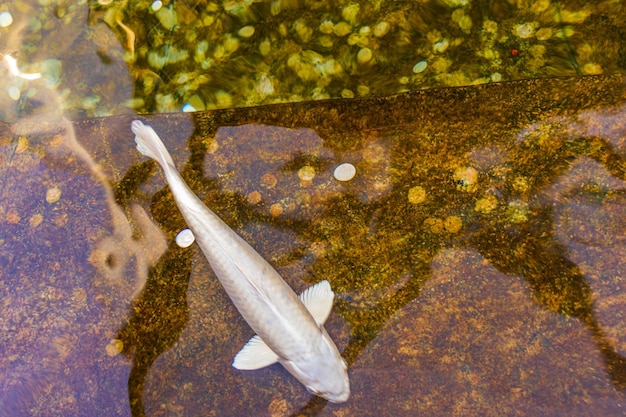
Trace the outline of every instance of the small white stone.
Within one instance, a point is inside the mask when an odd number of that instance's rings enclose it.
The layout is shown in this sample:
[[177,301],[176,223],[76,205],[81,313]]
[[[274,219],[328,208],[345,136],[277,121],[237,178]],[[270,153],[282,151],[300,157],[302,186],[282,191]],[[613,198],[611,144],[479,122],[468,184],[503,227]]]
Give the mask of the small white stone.
[[418,74],[424,71],[427,67],[427,61],[423,60],[415,64],[412,70],[415,74]]
[[181,230],[176,237],[176,242],[179,247],[184,248],[189,247],[195,240],[193,233],[190,229],[186,228],[186,229]]
[[9,96],[12,100],[17,101],[18,101],[21,95],[21,93],[20,89],[16,86],[10,86],[7,90]]
[[353,164],[347,163],[343,163],[335,168],[334,172],[334,176],[337,180],[342,181],[348,181],[354,178],[356,173],[356,169]]
[[162,8],[162,1],[158,0],[156,0],[152,3],[151,8],[155,12]]
[[10,26],[13,22],[13,18],[10,12],[6,11],[5,11],[1,13],[0,14],[0,27],[6,27]]

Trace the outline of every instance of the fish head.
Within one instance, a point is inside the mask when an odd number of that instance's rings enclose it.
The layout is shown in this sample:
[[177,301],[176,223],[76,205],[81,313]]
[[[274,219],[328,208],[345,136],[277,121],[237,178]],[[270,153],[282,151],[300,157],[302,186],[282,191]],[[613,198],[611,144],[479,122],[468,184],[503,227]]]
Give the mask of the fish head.
[[307,389],[311,393],[334,403],[339,403],[347,401],[350,395],[350,387],[346,361],[340,355],[334,343],[322,326],[322,337],[314,354],[308,355],[298,360],[288,361],[281,361],[284,367],[302,383]]

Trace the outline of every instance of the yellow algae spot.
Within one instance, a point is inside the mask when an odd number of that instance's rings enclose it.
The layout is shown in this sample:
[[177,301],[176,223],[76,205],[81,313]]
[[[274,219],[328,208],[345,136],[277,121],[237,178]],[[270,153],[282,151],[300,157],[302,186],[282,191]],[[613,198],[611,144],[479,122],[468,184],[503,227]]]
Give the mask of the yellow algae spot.
[[601,65],[596,63],[587,63],[582,68],[584,73],[590,75],[599,75],[603,73]]
[[55,203],[56,202],[60,199],[61,195],[61,190],[57,187],[52,187],[54,188],[49,188],[46,192],[46,201],[51,204]]
[[443,225],[446,231],[450,233],[456,233],[460,231],[462,227],[462,221],[460,217],[456,216],[453,215],[448,217],[443,221]]
[[424,188],[420,186],[415,186],[411,188],[410,188],[408,192],[408,199],[409,203],[414,204],[419,204],[425,201],[426,199],[427,194]]
[[476,211],[481,213],[488,214],[497,207],[498,203],[495,197],[491,195],[487,195],[486,197],[481,198],[476,201],[475,208]]
[[23,137],[19,137],[15,151],[17,154],[22,153],[28,150],[29,144],[29,142],[27,138],[22,136]]
[[257,204],[261,202],[262,196],[260,192],[258,191],[251,191],[247,196],[247,201],[251,204]]
[[270,208],[270,214],[272,217],[276,217],[280,216],[283,212],[283,208],[281,204],[279,203],[274,203],[276,204],[272,204]]
[[476,191],[478,178],[478,171],[472,167],[459,167],[454,173],[453,178],[457,185],[457,189],[462,191],[471,192]]
[[398,348],[397,352],[402,355],[410,356],[414,357],[418,355],[420,353],[419,350],[411,346],[407,345],[408,346],[402,346]]
[[512,186],[515,191],[520,193],[524,193],[528,191],[530,188],[530,186],[526,177],[521,176],[517,176],[513,181]]
[[270,417],[275,417],[284,416],[288,414],[289,410],[288,404],[285,399],[274,398],[270,403],[268,407]]
[[261,178],[261,183],[260,181],[261,186],[267,189],[271,189],[271,188],[275,187],[278,181],[275,175],[274,175],[270,173],[265,173]]
[[438,218],[429,218],[424,221],[424,226],[432,232],[435,233],[439,233],[443,232],[444,228],[444,225],[442,220]]
[[31,227],[35,228],[40,225],[43,221],[43,215],[39,214],[35,214],[29,219],[29,223]]
[[497,22],[490,20],[485,20],[483,23],[483,29],[485,32],[494,34],[497,33],[498,27],[498,26]]
[[312,167],[307,165],[299,169],[297,174],[301,181],[312,181],[315,176],[315,169]]
[[525,223],[528,219],[528,205],[526,202],[519,200],[512,200],[508,205],[507,211],[508,219],[513,223]]
[[106,348],[106,352],[108,356],[113,357],[118,355],[123,351],[124,345],[121,339],[113,339],[107,344]]
[[56,135],[50,140],[49,145],[49,146],[53,147],[57,147],[61,146],[64,142],[64,140],[65,140],[63,135]]
[[[208,153],[212,155],[216,153],[219,148],[219,143],[218,145],[217,141],[210,139],[206,139],[212,141],[208,144],[207,151]],[[206,145],[206,141],[205,139],[205,143]]]
[[536,14],[541,13],[548,9],[549,8],[551,4],[551,0],[539,0],[534,2],[531,8],[531,11]]

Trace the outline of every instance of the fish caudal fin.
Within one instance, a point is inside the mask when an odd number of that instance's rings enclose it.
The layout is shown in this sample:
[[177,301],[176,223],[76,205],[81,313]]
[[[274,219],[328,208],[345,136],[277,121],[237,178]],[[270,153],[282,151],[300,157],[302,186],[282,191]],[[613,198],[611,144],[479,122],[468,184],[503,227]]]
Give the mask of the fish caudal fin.
[[144,155],[156,160],[165,170],[167,165],[174,168],[175,166],[171,157],[157,133],[150,126],[143,124],[140,120],[136,120],[131,123],[131,130],[135,135],[135,139],[137,150]]

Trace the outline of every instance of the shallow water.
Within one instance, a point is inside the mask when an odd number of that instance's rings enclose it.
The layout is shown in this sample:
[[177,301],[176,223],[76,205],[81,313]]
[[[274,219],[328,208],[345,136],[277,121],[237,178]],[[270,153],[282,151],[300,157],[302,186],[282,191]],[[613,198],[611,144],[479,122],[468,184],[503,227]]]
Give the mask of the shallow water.
[[[327,326],[349,363],[353,393],[346,405],[327,404],[309,394],[279,366],[251,373],[231,368],[232,357],[252,334],[226,296],[196,246],[179,249],[173,239],[185,225],[155,164],[136,153],[129,128],[132,117],[121,116],[70,122],[59,117],[3,126],[2,272],[3,302],[2,408],[13,415],[85,415],[96,408],[117,415],[227,415],[337,415],[441,415],[529,415],[620,415],[625,399],[626,371],[623,311],[625,220],[624,78],[616,77],[532,81],[422,92],[381,99],[316,102],[201,113],[145,116],[145,120],[161,134],[181,172],[196,193],[261,253],[297,291],[326,278],[339,296]],[[347,183],[334,180],[333,168],[346,161],[356,166],[357,176]]]
[[[128,44],[111,10],[121,10],[123,21],[149,3],[114,2],[109,5],[22,3],[18,8],[30,24],[0,42],[4,53],[15,53],[24,75],[42,71],[42,79],[24,80],[0,67],[2,94],[17,86],[22,96],[0,101],[0,282],[4,292],[0,312],[0,416],[88,416],[95,412],[109,416],[368,415],[555,415],[622,415],[626,402],[625,254],[626,248],[626,79],[619,75],[530,80],[390,95],[404,88],[385,80],[391,89],[373,91],[385,97],[331,100],[201,112],[134,116],[128,99],[157,100],[145,94],[141,60],[126,65]],[[173,240],[185,226],[157,165],[136,152],[129,124],[137,117],[156,128],[192,190],[265,257],[297,292],[327,278],[338,297],[326,327],[349,364],[353,396],[344,404],[330,404],[312,396],[279,365],[249,373],[231,368],[232,358],[253,334],[230,302],[196,245],[180,249]],[[565,23],[545,20],[542,27],[577,28],[567,42],[557,36],[546,43],[558,51],[541,69],[553,70],[563,63],[564,72],[527,72],[519,59],[506,66],[510,79],[569,74],[600,59],[607,74],[623,69],[615,43],[580,35],[602,27],[607,40],[624,28],[606,2],[596,9],[574,2],[535,2],[546,10],[583,10]],[[459,9],[477,21],[490,13],[501,18],[499,47],[504,51],[512,45],[509,25],[532,20],[530,3],[491,11],[469,1],[468,8],[448,2],[430,3],[442,16]],[[222,36],[271,12],[265,3],[243,4],[252,14],[213,13],[231,23]],[[413,61],[407,68],[417,88],[448,85],[434,73],[413,74]],[[456,46],[440,57],[468,61],[456,74],[471,74],[473,53]],[[291,96],[292,88],[312,87],[285,76],[285,88],[267,101],[303,99]],[[356,167],[355,179],[342,183],[333,177],[334,168],[347,161]],[[47,49],[31,47],[52,34],[65,41]],[[166,68],[160,73],[165,96],[176,82]],[[535,36],[518,44],[523,54],[542,42]],[[410,31],[417,31],[415,10],[405,10]],[[190,2],[173,2],[171,9],[194,10]],[[190,95],[181,94],[167,111],[179,108]],[[352,27],[374,26],[374,13]],[[246,93],[234,76],[232,94]],[[321,8],[315,19],[337,19]],[[400,17],[390,5],[383,15]],[[381,75],[373,69],[352,76]],[[266,103],[234,100],[231,105]],[[298,20],[293,11],[278,16]],[[286,12],[300,4],[285,3]],[[37,28],[35,20],[52,22]],[[594,54],[602,44],[605,55]]]

